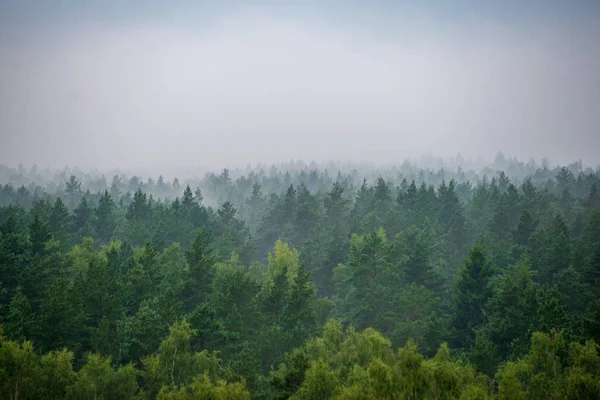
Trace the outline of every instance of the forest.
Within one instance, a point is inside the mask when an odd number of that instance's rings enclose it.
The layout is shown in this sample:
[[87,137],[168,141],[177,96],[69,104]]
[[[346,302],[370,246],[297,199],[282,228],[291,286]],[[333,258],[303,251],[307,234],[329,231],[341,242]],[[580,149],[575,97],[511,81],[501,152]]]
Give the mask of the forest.
[[563,166],[501,158],[479,170],[453,165],[425,167],[409,161],[390,167],[304,164],[300,162],[225,170],[188,178],[142,177],[119,172],[107,174],[72,169],[54,170],[0,165],[0,399],[508,399],[600,399],[600,170],[577,163]]

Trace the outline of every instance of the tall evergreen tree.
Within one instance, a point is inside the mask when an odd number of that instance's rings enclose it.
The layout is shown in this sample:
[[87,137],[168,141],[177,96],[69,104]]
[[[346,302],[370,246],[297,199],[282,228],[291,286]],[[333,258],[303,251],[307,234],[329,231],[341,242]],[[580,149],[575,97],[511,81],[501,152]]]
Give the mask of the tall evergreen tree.
[[65,191],[69,204],[69,208],[73,209],[77,203],[81,194],[81,183],[79,183],[74,175],[71,175],[69,179],[66,183]]
[[34,214],[33,220],[29,226],[29,235],[30,249],[32,258],[39,257],[43,257],[46,253],[45,247],[47,242],[52,238],[48,223],[42,221],[38,215]]
[[84,196],[77,207],[74,211],[74,222],[73,227],[74,233],[80,237],[87,236],[91,234],[91,226],[93,214],[93,209],[89,206],[87,198]]
[[127,219],[131,221],[145,221],[150,218],[149,211],[150,211],[148,201],[147,195],[139,189],[134,192],[133,202],[128,206],[126,215]]
[[481,325],[484,319],[484,308],[491,297],[493,292],[490,283],[491,279],[494,274],[494,270],[486,254],[486,249],[477,244],[469,252],[458,272],[458,275],[454,284],[452,295],[452,307],[453,311],[452,320],[452,325],[456,331],[453,336],[455,344],[459,347],[467,347],[472,344],[475,337],[475,328]]
[[381,177],[379,177],[374,188],[374,198],[376,201],[380,201],[384,202],[389,200],[391,194],[391,190],[385,180]]
[[207,229],[197,230],[195,238],[191,246],[185,253],[185,257],[188,263],[189,273],[181,298],[184,305],[184,310],[191,311],[206,301],[211,291],[215,268],[214,264],[216,260],[210,244],[210,233]]
[[70,216],[66,206],[63,202],[60,197],[57,197],[52,208],[49,218],[49,227],[55,238],[61,242],[66,245],[68,240],[68,233],[71,230],[70,223],[71,225]]
[[0,281],[4,289],[8,290],[10,296],[22,280],[22,275],[28,261],[27,248],[28,250],[27,240],[26,236],[22,233],[17,224],[16,218],[11,215],[7,219],[0,227]]
[[112,237],[117,226],[117,224],[114,213],[115,213],[115,204],[111,196],[106,189],[99,200],[98,206],[95,210],[95,230],[101,243],[108,243]]

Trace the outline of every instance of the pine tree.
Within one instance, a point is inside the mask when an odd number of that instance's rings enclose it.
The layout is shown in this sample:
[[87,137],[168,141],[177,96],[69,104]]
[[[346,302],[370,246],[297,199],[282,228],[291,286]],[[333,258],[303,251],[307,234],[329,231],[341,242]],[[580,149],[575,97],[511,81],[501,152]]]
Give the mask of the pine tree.
[[391,190],[385,180],[381,177],[379,177],[374,188],[374,198],[376,201],[380,201],[385,202],[389,200],[391,194]]
[[54,278],[48,287],[41,305],[40,317],[36,326],[36,332],[34,338],[34,342],[40,351],[44,351],[57,350],[65,347],[76,351],[81,348],[81,339],[85,326],[85,316],[80,297],[72,281],[65,273],[61,273],[60,275]]
[[451,180],[447,186],[443,181],[438,190],[439,213],[438,220],[444,231],[448,231],[451,226],[451,222],[453,218],[461,208],[458,197],[455,191],[456,185],[455,181]]
[[95,230],[101,243],[105,243],[109,242],[113,235],[117,225],[114,214],[115,210],[115,203],[107,190],[105,190],[99,200],[98,206],[95,210]]
[[74,208],[79,196],[81,195],[81,184],[79,183],[74,175],[71,175],[69,179],[66,183],[66,187],[65,192],[69,203],[69,207],[72,209]]
[[279,324],[282,316],[284,307],[286,303],[289,289],[288,270],[287,266],[285,264],[283,267],[274,271],[274,275],[268,285],[265,291],[263,303],[265,312],[267,313],[267,319],[270,324]]
[[393,241],[392,249],[394,257],[404,274],[404,279],[406,283],[413,283],[424,286],[430,290],[437,291],[441,289],[442,279],[440,272],[441,260],[436,258],[435,241],[434,233],[430,226],[424,229],[420,229],[413,226],[399,234]]
[[218,218],[219,220],[219,224],[223,229],[229,225],[233,220],[236,216],[237,210],[230,201],[225,201],[222,205],[217,211]]
[[51,211],[49,221],[49,225],[51,232],[55,234],[55,236],[61,232],[66,232],[70,230],[69,225],[69,213],[66,207],[60,197],[57,197]]
[[247,209],[247,216],[245,219],[252,230],[255,234],[260,222],[263,218],[265,199],[263,194],[261,185],[257,182],[255,182],[252,187],[252,192],[250,196],[246,201]]
[[33,337],[35,328],[35,315],[32,311],[30,302],[22,289],[18,287],[9,305],[8,314],[4,322],[4,328],[7,334],[8,338],[20,342],[31,339]]
[[529,264],[526,260],[521,260],[514,265],[509,266],[498,279],[495,292],[485,307],[487,320],[478,331],[477,342],[483,336],[490,340],[495,347],[493,351],[488,349],[482,354],[478,354],[476,362],[479,368],[486,372],[493,372],[496,366],[497,361],[507,359],[510,355],[521,356],[526,352],[530,333],[536,328],[538,320],[537,290]]
[[185,311],[190,312],[207,300],[211,292],[212,285],[215,269],[214,265],[216,260],[210,242],[210,233],[207,229],[197,230],[195,238],[190,247],[184,254],[188,264],[189,272],[181,297]]
[[291,334],[293,343],[295,347],[303,343],[306,338],[315,331],[317,324],[315,312],[316,289],[310,280],[310,274],[304,267],[300,266],[296,277],[291,285],[287,303],[283,311],[283,325]]
[[74,226],[73,224],[74,233],[80,233],[81,237],[89,235],[90,231],[90,224],[92,221],[93,211],[91,207],[89,206],[87,198],[83,196],[78,206],[74,211]]
[[373,197],[373,190],[368,185],[366,179],[364,179],[356,195],[353,207],[350,214],[350,232],[359,234],[363,233],[362,224],[365,217],[371,210]]
[[583,271],[583,280],[588,283],[592,285],[595,289],[600,289],[600,241],[593,245],[591,253],[586,263],[585,267]]
[[376,232],[371,232],[362,236],[354,235],[351,240],[348,265],[339,264],[334,270],[334,280],[336,284],[336,314],[345,321],[353,324],[362,329],[370,326],[377,327],[385,323],[383,316],[388,313],[393,305],[391,298],[400,281],[400,272],[393,268],[388,258],[389,254],[388,246],[384,231],[381,229]]
[[300,247],[304,245],[316,225],[318,216],[317,215],[317,211],[319,206],[317,201],[308,190],[308,189],[304,184],[300,184],[297,193],[297,206],[295,216],[294,218],[295,236],[293,243]]
[[572,253],[570,239],[569,231],[560,214],[556,214],[550,222],[548,227],[537,231],[532,235],[530,249],[532,263],[534,268],[537,272],[537,280],[541,283],[553,283],[555,279],[556,274],[570,266]]
[[195,202],[194,195],[189,185],[186,185],[186,187],[183,193],[182,202],[182,206],[187,209],[190,209]]
[[46,222],[41,220],[37,214],[34,214],[33,220],[29,226],[29,233],[30,249],[32,258],[37,258],[43,257],[46,253],[46,243],[52,238],[52,234],[50,232],[49,226]]
[[126,215],[127,219],[131,221],[147,221],[150,217],[149,213],[150,209],[148,202],[147,195],[140,190],[142,189],[137,189],[134,194],[133,201],[128,207]]
[[204,198],[202,191],[200,187],[197,187],[195,191],[194,192],[194,197],[195,201],[199,204],[202,203],[202,202]]
[[28,261],[27,246],[27,241],[26,237],[19,229],[16,218],[11,214],[0,227],[0,280],[3,286],[7,291],[10,296],[13,292],[22,280],[22,276]]
[[530,213],[526,209],[521,215],[517,229],[513,233],[513,239],[516,244],[522,246],[528,246],[530,237],[537,228],[539,221],[535,221]]
[[458,347],[466,347],[473,342],[475,335],[474,329],[481,325],[484,319],[484,308],[492,295],[492,289],[490,286],[490,281],[494,273],[494,269],[487,257],[485,248],[477,244],[470,251],[459,270],[457,278],[454,284],[452,296],[452,306],[453,310],[452,325],[456,331],[454,335],[454,341]]
[[295,215],[296,207],[296,201],[297,203],[296,195],[297,193],[293,185],[290,185],[286,191],[284,195],[283,201],[282,216],[282,223],[292,222]]
[[523,193],[523,208],[534,214],[533,216],[539,215],[540,209],[542,202],[542,194],[535,186],[530,179],[526,179],[521,186],[521,190]]

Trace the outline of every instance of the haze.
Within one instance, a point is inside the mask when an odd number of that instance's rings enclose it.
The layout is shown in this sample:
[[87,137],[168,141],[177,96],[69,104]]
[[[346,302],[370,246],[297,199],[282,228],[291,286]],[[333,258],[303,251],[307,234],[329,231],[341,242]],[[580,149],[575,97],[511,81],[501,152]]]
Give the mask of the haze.
[[182,1],[150,8],[136,1],[137,9],[124,9],[109,1],[102,6],[76,7],[77,2],[67,1],[53,9],[37,2],[4,1],[0,9],[0,163],[51,166],[150,168],[160,173],[169,168],[221,167],[299,159],[308,161],[349,160],[360,162],[397,162],[424,154],[491,158],[499,151],[522,159],[547,157],[561,164],[580,159],[591,164],[600,163],[600,14],[597,6],[574,2],[572,8],[558,7],[558,3],[531,2],[526,11],[507,1],[506,10],[476,8],[462,1],[452,11],[440,5],[395,7],[387,2],[309,3],[304,7],[276,6],[267,2],[252,2],[250,6],[229,2],[227,7],[204,1],[201,7]]

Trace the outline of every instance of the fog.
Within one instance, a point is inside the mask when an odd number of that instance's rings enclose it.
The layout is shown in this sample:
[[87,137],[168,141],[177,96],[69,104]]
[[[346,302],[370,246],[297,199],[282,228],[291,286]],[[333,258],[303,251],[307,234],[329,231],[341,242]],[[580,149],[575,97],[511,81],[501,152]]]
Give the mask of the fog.
[[560,164],[580,159],[589,164],[600,163],[600,18],[595,14],[573,18],[547,17],[525,18],[516,22],[477,14],[462,18],[438,17],[421,11],[399,16],[390,25],[361,20],[359,16],[343,20],[319,12],[275,13],[265,6],[238,7],[203,18],[197,23],[182,22],[174,18],[119,18],[69,17],[47,32],[14,23],[0,44],[0,163],[59,167],[63,166],[143,168],[161,172],[171,168],[221,167],[299,159],[320,162],[328,160],[391,163],[428,154],[443,157],[456,156],[492,158],[498,151],[523,159],[547,157]]

